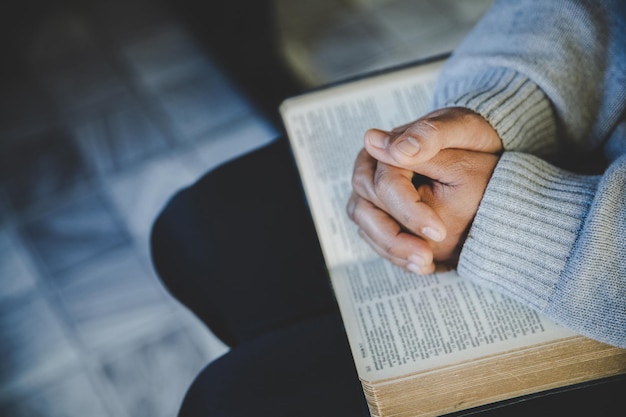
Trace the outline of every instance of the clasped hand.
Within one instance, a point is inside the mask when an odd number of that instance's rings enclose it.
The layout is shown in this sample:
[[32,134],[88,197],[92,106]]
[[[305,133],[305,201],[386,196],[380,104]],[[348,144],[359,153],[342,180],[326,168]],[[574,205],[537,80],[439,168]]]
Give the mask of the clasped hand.
[[463,108],[446,108],[434,112],[416,121],[388,132],[372,128],[365,133],[364,148],[356,158],[352,179],[353,191],[347,206],[348,216],[358,225],[360,236],[380,255],[398,266],[419,274],[433,273],[437,263],[453,266],[457,264],[460,252],[489,180],[498,161],[502,143],[496,132],[482,116]]

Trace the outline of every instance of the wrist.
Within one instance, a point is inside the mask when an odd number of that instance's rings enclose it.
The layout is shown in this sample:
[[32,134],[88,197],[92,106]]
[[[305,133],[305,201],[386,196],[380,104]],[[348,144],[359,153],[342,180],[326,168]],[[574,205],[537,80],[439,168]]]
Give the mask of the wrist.
[[497,133],[505,150],[521,151],[537,155],[548,155],[556,149],[556,123],[552,107],[547,97],[538,86],[522,74],[507,68],[491,68],[475,75],[470,72],[447,78],[443,74],[439,87],[435,93],[435,105],[439,107],[462,107],[472,111],[481,116]]

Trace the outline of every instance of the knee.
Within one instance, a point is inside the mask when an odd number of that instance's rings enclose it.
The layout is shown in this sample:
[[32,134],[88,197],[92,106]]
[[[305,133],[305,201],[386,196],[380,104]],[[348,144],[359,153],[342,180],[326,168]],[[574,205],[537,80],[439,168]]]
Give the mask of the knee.
[[159,278],[172,293],[184,272],[186,262],[185,258],[188,251],[188,247],[190,243],[188,226],[190,206],[189,189],[184,189],[175,194],[163,208],[152,225],[150,236],[150,253],[153,266]]
[[172,204],[179,194],[175,194],[162,209],[153,223],[151,228],[149,244],[152,263],[159,278],[167,275],[165,272],[169,263],[171,251],[171,225],[173,222]]

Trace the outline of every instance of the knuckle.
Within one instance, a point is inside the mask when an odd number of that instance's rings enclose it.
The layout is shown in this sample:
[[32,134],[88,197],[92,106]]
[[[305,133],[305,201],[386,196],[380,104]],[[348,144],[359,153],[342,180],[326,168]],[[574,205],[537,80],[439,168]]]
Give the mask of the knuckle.
[[395,247],[391,241],[386,241],[385,243],[384,241],[383,249],[387,255],[391,257],[395,257]]
[[418,216],[414,213],[410,211],[402,211],[400,214],[400,222],[403,226],[409,230],[414,231],[418,229],[419,216]]
[[351,184],[353,189],[360,195],[366,195],[369,188],[369,184],[370,182],[368,178],[363,173],[355,172],[351,180]]
[[405,210],[400,213],[401,219],[402,224],[406,226],[406,227],[410,227],[414,222],[415,224],[416,217],[410,212]]
[[410,156],[401,151],[397,147],[393,147],[390,151],[393,159],[396,163],[403,167],[413,167],[416,163],[419,157],[420,156]]
[[359,198],[354,200],[348,207],[348,214],[351,220],[359,226],[362,222],[363,214],[362,203],[362,199]]
[[359,226],[370,230],[372,222],[375,222],[376,214],[378,209],[374,206],[368,201],[362,198],[357,198],[353,204],[352,210],[350,214],[349,214],[352,221]]
[[381,248],[387,256],[392,257],[398,257],[400,247],[399,246],[397,240],[397,234],[386,234],[380,238],[379,244]]
[[428,117],[421,119],[411,126],[409,129],[411,133],[419,137],[424,137],[428,138],[435,134],[439,133],[442,129],[442,125],[440,120],[434,117]]
[[374,175],[373,181],[374,189],[377,194],[384,194],[389,188],[392,182],[389,171],[387,169],[380,167],[382,168],[377,169]]
[[356,200],[354,196],[351,196],[346,207],[346,212],[349,218],[353,221],[355,221],[354,212],[355,214],[356,204]]

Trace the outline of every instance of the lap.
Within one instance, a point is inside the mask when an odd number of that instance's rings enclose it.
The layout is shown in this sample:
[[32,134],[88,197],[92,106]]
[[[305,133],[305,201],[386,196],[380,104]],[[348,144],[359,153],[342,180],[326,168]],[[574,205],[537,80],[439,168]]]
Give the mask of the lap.
[[180,412],[180,417],[269,415],[278,416],[368,416],[367,406],[356,373],[317,238],[302,191],[296,169],[285,141],[279,141],[229,163],[207,174],[192,186],[178,193],[167,205],[155,223],[151,240],[153,260],[156,270],[169,291],[189,308],[219,337],[232,347],[227,354],[208,365],[190,387]]
[[339,314],[329,314],[295,324],[267,334],[238,346],[211,364],[198,376],[187,394],[178,417],[220,416],[231,417],[266,416],[284,416],[369,417],[366,401],[356,374]]
[[151,239],[153,260],[157,272],[172,294],[188,307],[228,344],[232,346],[278,328],[337,309],[330,287],[320,248],[302,191],[297,172],[286,141],[280,140],[211,171],[190,187],[178,193],[168,204],[155,223]]

